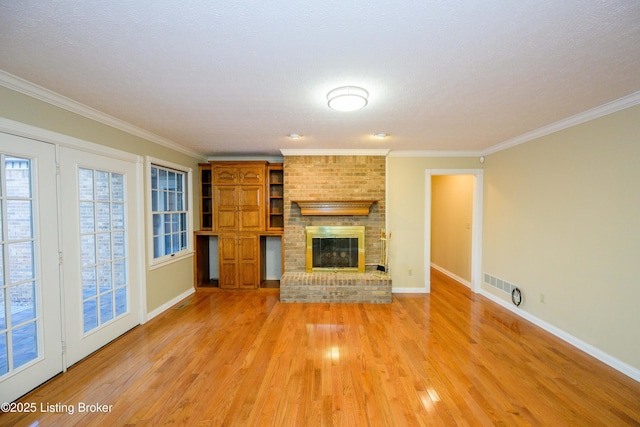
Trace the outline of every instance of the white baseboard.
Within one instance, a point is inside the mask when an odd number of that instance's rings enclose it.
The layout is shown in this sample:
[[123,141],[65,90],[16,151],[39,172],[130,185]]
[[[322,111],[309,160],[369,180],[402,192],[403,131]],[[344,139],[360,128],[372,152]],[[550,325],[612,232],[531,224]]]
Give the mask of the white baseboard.
[[447,276],[471,289],[472,289],[472,286],[470,282],[439,266],[431,262],[430,266],[436,270]]
[[186,291],[159,307],[148,313],[147,316],[146,321],[148,321],[162,313],[181,301],[194,293],[196,289],[192,288]]
[[640,369],[634,367],[610,355],[599,349],[564,331],[525,311],[505,301],[486,291],[481,289],[479,293],[494,302],[559,338],[620,372],[637,381],[640,382]]

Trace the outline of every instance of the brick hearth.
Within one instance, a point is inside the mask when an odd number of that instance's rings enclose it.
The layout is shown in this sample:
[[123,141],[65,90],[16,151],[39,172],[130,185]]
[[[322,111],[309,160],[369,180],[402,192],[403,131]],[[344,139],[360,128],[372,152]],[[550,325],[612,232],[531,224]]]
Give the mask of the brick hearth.
[[392,302],[391,280],[388,276],[370,273],[324,273],[284,272],[280,282],[280,302],[330,302],[363,303],[376,303],[387,304]]

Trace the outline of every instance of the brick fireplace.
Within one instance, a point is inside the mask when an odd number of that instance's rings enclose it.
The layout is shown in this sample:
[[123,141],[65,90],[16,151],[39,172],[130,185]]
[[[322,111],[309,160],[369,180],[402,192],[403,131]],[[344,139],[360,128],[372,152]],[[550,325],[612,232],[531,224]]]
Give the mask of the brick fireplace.
[[[391,303],[391,280],[377,272],[377,266],[381,257],[381,234],[385,232],[385,184],[386,156],[285,156],[284,161],[284,271],[280,285],[280,297],[283,302],[358,302]],[[306,226],[365,226],[365,273],[334,273],[330,272],[306,273],[306,239],[305,230]],[[325,214],[303,214],[297,201],[325,201],[356,201],[363,200],[374,201],[368,210],[368,214],[347,215]]]

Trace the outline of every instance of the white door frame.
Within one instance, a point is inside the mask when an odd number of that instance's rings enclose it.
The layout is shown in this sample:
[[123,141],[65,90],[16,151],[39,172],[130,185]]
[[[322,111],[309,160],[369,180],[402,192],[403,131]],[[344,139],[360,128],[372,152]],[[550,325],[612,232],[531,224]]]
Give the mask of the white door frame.
[[430,278],[431,258],[431,236],[432,176],[449,175],[471,175],[475,177],[474,184],[473,195],[471,251],[471,288],[473,292],[478,293],[481,288],[481,280],[482,226],[483,196],[483,169],[426,169],[425,184],[425,209],[424,266],[425,288],[426,292],[430,292],[431,284]]

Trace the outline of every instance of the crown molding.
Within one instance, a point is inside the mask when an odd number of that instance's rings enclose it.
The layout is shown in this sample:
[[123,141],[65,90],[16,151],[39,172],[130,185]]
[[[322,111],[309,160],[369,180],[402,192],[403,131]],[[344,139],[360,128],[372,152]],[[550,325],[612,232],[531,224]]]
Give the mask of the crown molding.
[[483,151],[480,155],[489,155],[533,140],[598,118],[635,106],[640,104],[640,91],[639,91],[618,99],[559,121],[497,144]]
[[211,162],[214,161],[266,161],[272,163],[280,163],[283,161],[283,157],[279,156],[271,156],[249,155],[235,155],[233,156],[209,156],[206,160]]
[[93,120],[165,147],[182,153],[195,158],[203,160],[207,158],[201,153],[186,148],[172,141],[154,134],[150,132],[78,102],[28,81],[21,78],[0,70],[0,85],[20,93]]
[[387,149],[280,149],[283,156],[357,156],[387,156],[391,150]]
[[479,150],[468,151],[438,150],[422,150],[412,151],[406,150],[408,151],[392,151],[389,153],[389,157],[413,157],[417,158],[426,157],[477,157],[483,155],[483,152]]

